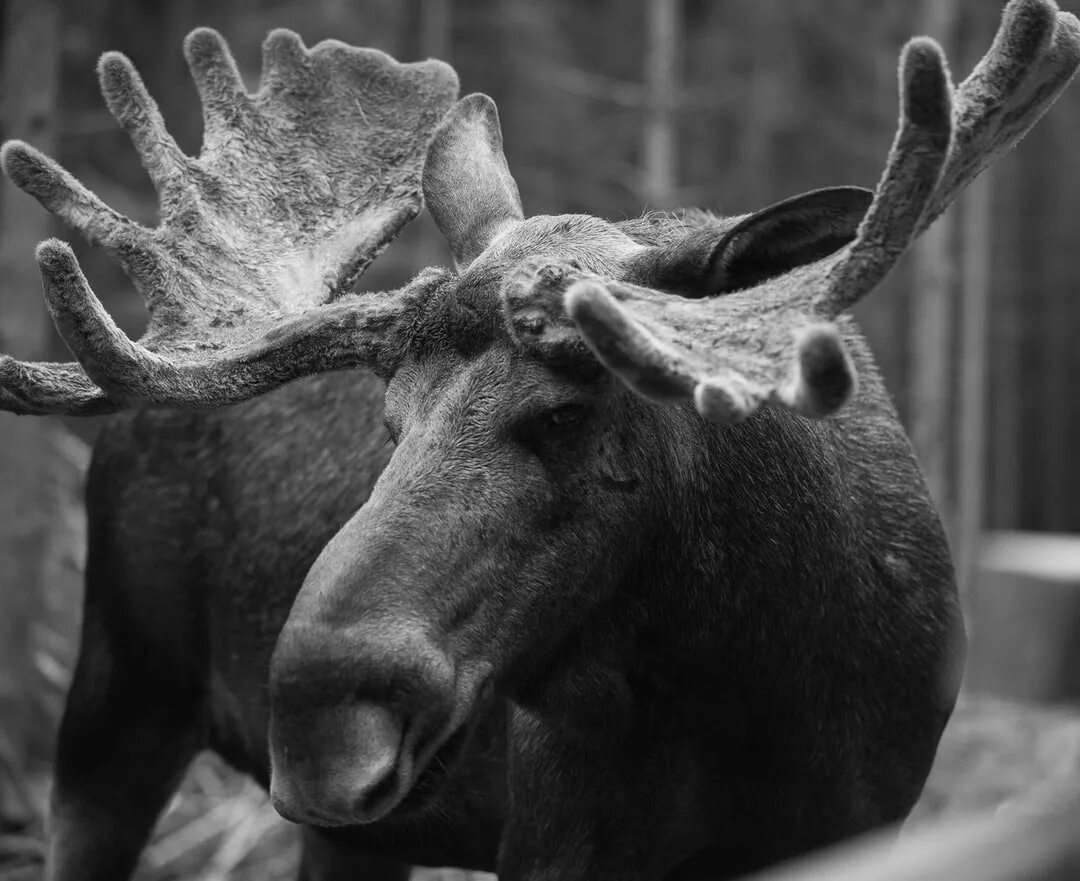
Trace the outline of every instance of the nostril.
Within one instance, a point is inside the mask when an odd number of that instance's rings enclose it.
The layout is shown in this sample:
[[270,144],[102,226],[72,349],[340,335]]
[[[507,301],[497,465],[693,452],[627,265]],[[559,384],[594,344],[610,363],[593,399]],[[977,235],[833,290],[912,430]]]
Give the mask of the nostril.
[[404,727],[397,712],[379,703],[360,702],[312,711],[302,723],[298,717],[283,725],[280,719],[272,720],[271,733],[272,757],[271,795],[275,808],[285,818],[317,825],[339,825],[344,823],[369,822],[393,807],[400,780],[397,770],[403,746]]
[[403,728],[396,714],[383,705],[365,702],[355,706],[352,713],[355,749],[354,767],[357,771],[352,783],[358,791],[363,792],[382,786],[397,764],[403,740]]
[[356,804],[357,810],[363,814],[380,814],[382,806],[392,802],[398,788],[399,775],[396,767],[390,767],[380,780],[376,781],[360,794]]

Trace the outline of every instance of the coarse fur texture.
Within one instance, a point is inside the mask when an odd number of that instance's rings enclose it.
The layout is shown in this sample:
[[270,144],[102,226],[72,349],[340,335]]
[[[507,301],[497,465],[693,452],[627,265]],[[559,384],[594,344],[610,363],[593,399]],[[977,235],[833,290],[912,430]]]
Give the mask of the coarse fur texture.
[[[874,201],[847,187],[807,194],[744,218],[655,214],[615,224],[584,215],[523,218],[501,150],[494,107],[467,97],[434,136],[424,194],[456,255],[456,271],[431,269],[391,296],[346,297],[298,317],[254,346],[355,345],[372,370],[309,377],[227,410],[116,415],[95,449],[88,494],[91,523],[83,645],[60,736],[48,872],[55,881],[125,878],[189,757],[209,746],[268,786],[281,813],[305,824],[305,879],[404,878],[410,863],[497,869],[502,879],[732,877],[904,817],[918,798],[956,694],[965,643],[948,548],[912,452],[861,336],[843,310],[875,285],[904,246],[992,155],[1012,146],[1065,85],[1078,60],[1076,22],[1045,0],[1012,0],[989,57],[954,95],[938,48],[919,40],[904,52],[901,132]],[[111,384],[117,377],[91,350],[74,346],[77,359]],[[47,372],[49,402],[62,406],[67,367]],[[25,389],[1,382],[4,407],[29,409]],[[47,282],[72,268],[47,247],[42,260]],[[337,365],[334,357],[300,363],[301,372]]]
[[265,39],[260,89],[248,95],[222,37],[205,27],[190,33],[184,52],[203,103],[206,134],[198,159],[181,154],[130,61],[118,52],[105,53],[97,69],[106,105],[131,137],[160,196],[160,225],[145,229],[109,208],[51,159],[18,140],[6,143],[0,156],[7,177],[117,260],[148,303],[149,326],[140,343],[129,340],[116,326],[93,293],[67,244],[51,239],[37,248],[46,298],[58,329],[87,376],[74,365],[27,364],[0,356],[0,407],[22,413],[98,414],[132,406],[177,407],[220,406],[245,400],[303,374],[367,364],[385,326],[386,303],[342,295],[421,206],[420,177],[427,144],[437,124],[457,96],[457,75],[441,61],[402,65],[381,52],[327,40],[308,50],[292,31],[275,30]]

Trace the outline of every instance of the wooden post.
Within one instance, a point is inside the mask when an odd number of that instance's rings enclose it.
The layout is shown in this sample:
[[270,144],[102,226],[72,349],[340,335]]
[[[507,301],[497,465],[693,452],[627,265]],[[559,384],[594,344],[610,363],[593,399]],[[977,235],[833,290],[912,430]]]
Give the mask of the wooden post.
[[991,286],[993,171],[987,170],[970,185],[961,206],[960,246],[961,250],[959,365],[959,378],[957,399],[956,524],[954,556],[961,593],[968,594],[976,570],[981,534],[984,523],[986,454],[988,422],[987,415],[987,355]]
[[643,192],[649,208],[668,208],[673,206],[677,198],[677,144],[675,111],[678,94],[678,61],[681,42],[682,0],[649,0],[648,9],[645,69],[646,99],[643,134]]

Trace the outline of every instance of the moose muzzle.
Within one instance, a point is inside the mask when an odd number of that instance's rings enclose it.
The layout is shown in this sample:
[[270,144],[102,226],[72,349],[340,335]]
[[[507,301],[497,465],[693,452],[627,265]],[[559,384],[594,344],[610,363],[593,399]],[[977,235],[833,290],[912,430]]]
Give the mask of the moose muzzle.
[[401,760],[403,728],[400,718],[392,709],[375,703],[358,702],[352,706],[341,706],[315,713],[309,721],[295,716],[289,734],[283,734],[279,721],[272,734],[274,741],[287,743],[272,751],[273,763],[271,795],[275,807],[286,819],[317,825],[337,825],[379,818],[392,807],[400,785],[398,770]]
[[376,822],[398,806],[414,787],[418,775],[454,730],[454,665],[421,628],[400,622],[381,625],[365,621],[363,626],[332,630],[320,624],[287,624],[271,663],[271,796],[276,810],[289,820],[325,826]]

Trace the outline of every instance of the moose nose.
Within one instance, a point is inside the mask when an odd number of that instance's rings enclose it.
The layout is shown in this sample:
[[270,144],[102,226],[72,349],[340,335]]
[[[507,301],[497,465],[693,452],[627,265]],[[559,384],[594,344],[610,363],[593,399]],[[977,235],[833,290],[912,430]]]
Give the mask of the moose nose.
[[330,826],[374,821],[384,815],[395,804],[399,780],[398,768],[403,738],[403,729],[398,717],[391,709],[376,703],[362,702],[351,707],[322,712],[301,722],[305,730],[284,732],[272,720],[271,729],[272,750],[271,797],[275,810],[291,821]]

